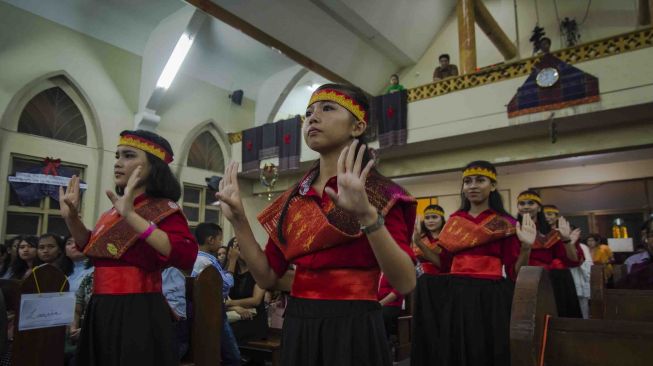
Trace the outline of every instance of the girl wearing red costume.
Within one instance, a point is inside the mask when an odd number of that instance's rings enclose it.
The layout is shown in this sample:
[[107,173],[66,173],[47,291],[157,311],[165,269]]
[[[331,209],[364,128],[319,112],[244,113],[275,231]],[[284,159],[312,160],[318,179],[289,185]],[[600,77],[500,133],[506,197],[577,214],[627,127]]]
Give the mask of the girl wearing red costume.
[[583,262],[584,256],[579,241],[581,233],[579,229],[571,230],[569,222],[562,217],[558,218],[556,225],[552,228],[547,221],[543,209],[542,200],[538,193],[532,190],[520,192],[518,199],[519,219],[523,216],[530,216],[537,226],[538,234],[532,248],[528,265],[543,267],[548,271],[555,297],[558,316],[565,317],[582,318],[582,315],[573,278],[569,268],[577,267]]
[[413,236],[413,250],[420,263],[423,274],[432,275],[440,274],[441,261],[440,254],[443,250],[437,245],[439,233],[446,223],[444,215],[444,211],[442,207],[438,205],[429,205],[424,210],[423,214],[424,220],[416,224]]
[[139,130],[121,132],[114,167],[115,192],[106,192],[114,207],[101,216],[93,231],[89,231],[80,220],[78,210],[80,200],[79,177],[72,176],[65,193],[60,188],[60,201],[61,213],[78,247],[92,260],[95,267],[92,296],[87,307],[78,347],[77,364],[90,366],[101,365],[117,366],[122,365],[178,365],[177,355],[171,346],[173,338],[170,310],[162,293],[161,269],[172,265],[182,269],[191,269],[197,256],[198,246],[176,201],[180,198],[181,188],[168,165],[173,159],[172,149],[166,140],[151,132]]
[[519,269],[528,262],[530,248],[535,239],[536,227],[528,215],[520,225],[504,209],[500,195],[497,190],[497,176],[495,167],[487,161],[476,161],[466,165],[462,175],[462,204],[460,209],[451,215],[439,236],[439,244],[442,248],[442,262],[441,271],[449,274],[444,276],[421,276],[416,293],[411,354],[411,365],[469,366],[510,365],[510,347],[509,336],[510,314],[514,284]]
[[230,163],[216,197],[220,200],[224,215],[233,224],[242,254],[259,286],[273,288],[292,262],[296,270],[283,327],[281,363],[286,366],[303,365],[391,365],[380,305],[376,300],[379,275],[382,270],[392,287],[405,294],[414,288],[416,280],[410,243],[415,217],[415,200],[401,187],[377,173],[364,143],[369,111],[367,98],[359,88],[327,83],[318,88],[311,97],[303,126],[303,136],[308,146],[320,154],[319,160],[299,182],[283,194],[257,217],[269,236],[264,252],[255,240],[241,202],[237,180],[237,164]]

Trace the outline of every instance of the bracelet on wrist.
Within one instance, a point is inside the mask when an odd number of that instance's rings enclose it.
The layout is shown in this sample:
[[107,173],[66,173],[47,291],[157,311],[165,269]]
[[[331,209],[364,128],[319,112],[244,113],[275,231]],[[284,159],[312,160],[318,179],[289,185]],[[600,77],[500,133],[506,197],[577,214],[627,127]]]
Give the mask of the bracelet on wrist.
[[145,240],[152,234],[155,229],[157,229],[157,225],[154,223],[150,221],[150,225],[148,227],[144,232],[140,234],[139,239],[139,240]]

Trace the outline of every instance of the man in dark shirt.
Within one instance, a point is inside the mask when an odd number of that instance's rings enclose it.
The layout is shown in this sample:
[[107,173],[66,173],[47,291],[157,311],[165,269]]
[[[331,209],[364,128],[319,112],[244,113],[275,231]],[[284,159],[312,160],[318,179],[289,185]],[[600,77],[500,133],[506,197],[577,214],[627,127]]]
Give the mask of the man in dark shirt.
[[443,54],[439,56],[439,62],[440,66],[436,68],[433,74],[433,82],[438,81],[445,78],[453,76],[458,76],[459,74],[457,66],[453,64],[450,64],[450,56],[447,54]]
[[650,253],[648,259],[632,265],[631,270],[625,278],[618,282],[615,286],[617,288],[640,289],[646,289],[650,290],[653,289],[653,263],[651,255],[653,252],[653,217],[646,222],[646,235],[644,239],[647,246],[646,250]]

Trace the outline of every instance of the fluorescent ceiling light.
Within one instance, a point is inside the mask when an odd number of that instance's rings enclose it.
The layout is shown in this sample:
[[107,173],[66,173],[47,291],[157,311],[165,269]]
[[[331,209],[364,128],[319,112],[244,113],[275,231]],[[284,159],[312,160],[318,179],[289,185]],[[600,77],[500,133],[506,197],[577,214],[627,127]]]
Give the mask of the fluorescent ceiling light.
[[307,89],[311,91],[312,92],[316,90],[320,85],[321,84],[314,83],[312,84],[308,86],[307,85]]
[[176,75],[179,70],[193,43],[193,39],[187,33],[183,33],[179,39],[159,78],[155,87],[165,89],[169,88]]

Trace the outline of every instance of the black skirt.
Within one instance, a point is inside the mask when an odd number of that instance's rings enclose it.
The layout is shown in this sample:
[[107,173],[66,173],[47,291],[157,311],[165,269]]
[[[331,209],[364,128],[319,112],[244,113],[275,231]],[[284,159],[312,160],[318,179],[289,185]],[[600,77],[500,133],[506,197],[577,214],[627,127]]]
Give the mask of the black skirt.
[[381,307],[377,301],[345,300],[316,300],[296,298],[290,298],[285,312],[282,336],[281,364],[285,366],[385,366],[392,365],[389,347],[386,338]]
[[549,271],[549,276],[552,286],[556,303],[557,311],[559,317],[578,318],[582,318],[582,314],[575,285],[573,279],[572,275],[569,269],[553,269]]
[[510,314],[514,285],[511,281],[505,279],[499,280],[490,280],[456,276],[438,276],[424,275],[419,278],[416,291],[413,321],[413,332],[411,354],[411,365],[416,366],[428,365],[449,366],[510,366],[510,342],[509,338]]
[[173,349],[173,339],[170,309],[161,293],[148,293],[144,294],[112,295],[93,295],[88,305],[81,332],[76,365],[95,366],[167,366],[178,365],[176,350]]

